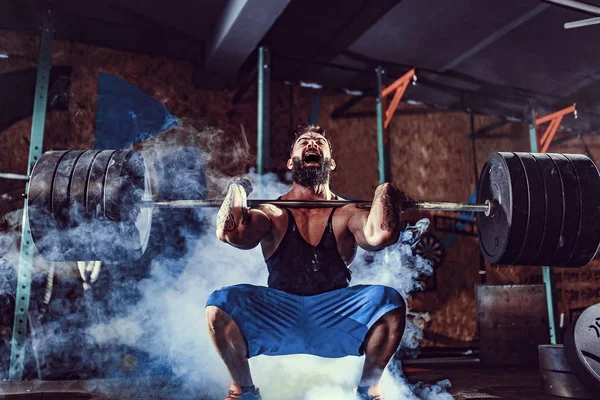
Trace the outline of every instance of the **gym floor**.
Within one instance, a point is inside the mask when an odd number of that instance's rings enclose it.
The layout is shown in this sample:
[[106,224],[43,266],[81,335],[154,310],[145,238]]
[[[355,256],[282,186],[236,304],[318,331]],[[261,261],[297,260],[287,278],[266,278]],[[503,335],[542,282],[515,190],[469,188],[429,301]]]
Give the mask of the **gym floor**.
[[[534,368],[512,367],[492,368],[483,368],[478,363],[474,362],[469,364],[421,365],[414,364],[403,368],[410,383],[420,382],[433,384],[444,379],[449,379],[453,386],[448,390],[456,400],[489,399],[524,400],[558,400],[558,397],[547,395],[540,391],[539,371]],[[127,393],[127,388],[132,386],[126,381],[115,380],[103,387],[111,387],[110,393],[99,393],[92,388],[97,384],[93,381],[48,381],[0,382],[0,400],[26,400],[33,399],[46,400],[113,399],[122,398],[150,400],[173,400],[167,393],[158,395],[154,390],[151,383],[139,386],[148,388],[146,393]]]
[[533,400],[556,400],[560,398],[542,393],[540,389],[540,376],[537,368],[509,367],[495,368],[485,368],[478,365],[453,365],[449,364],[442,366],[405,367],[405,373],[410,382],[435,383],[443,379],[449,379],[453,386],[448,390],[456,400],[479,399]]

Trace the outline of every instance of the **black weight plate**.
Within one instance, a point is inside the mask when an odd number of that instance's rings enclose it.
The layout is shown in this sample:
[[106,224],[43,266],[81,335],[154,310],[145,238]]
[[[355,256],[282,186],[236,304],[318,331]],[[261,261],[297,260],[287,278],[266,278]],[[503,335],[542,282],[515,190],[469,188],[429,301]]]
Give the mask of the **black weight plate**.
[[72,225],[70,217],[69,194],[74,167],[79,158],[84,152],[82,151],[68,151],[62,158],[58,166],[54,177],[52,193],[52,211],[59,229],[65,229]]
[[517,258],[513,263],[517,265],[535,265],[535,258],[539,251],[542,242],[545,225],[546,207],[545,202],[543,177],[539,166],[535,158],[529,153],[514,153],[520,161],[525,172],[527,186],[528,204],[526,232],[522,248]]
[[144,161],[141,155],[134,151],[117,151],[112,158],[106,173],[104,192],[104,215],[108,218],[117,221],[129,219],[129,215],[136,212],[135,210],[144,193],[145,185],[145,170]]
[[62,248],[65,244],[60,242],[56,236],[56,232],[58,231],[56,221],[52,213],[52,197],[54,177],[59,164],[61,160],[69,151],[50,151],[43,154],[33,167],[30,176],[29,189],[27,194],[28,204],[28,220],[32,238],[40,254],[45,258],[51,261],[61,261]]
[[93,217],[86,215],[85,211],[86,207],[86,195],[88,178],[96,157],[101,151],[85,151],[78,159],[73,169],[71,176],[68,198],[69,218],[71,222],[70,231],[68,238],[70,245],[70,249],[64,253],[65,261],[92,261],[96,260],[92,247],[91,234],[95,226]]
[[84,151],[69,151],[61,160],[58,166],[54,179],[52,195],[52,208],[57,230],[53,236],[56,241],[60,241],[61,254],[59,255],[61,261],[76,261],[87,258],[91,255],[91,247],[86,235],[82,235],[81,225],[82,223],[75,211],[71,208],[69,199],[72,179],[75,166]]
[[544,186],[545,210],[546,214],[544,218],[545,224],[542,232],[543,238],[538,253],[535,258],[533,264],[542,266],[550,264],[552,254],[556,248],[561,234],[563,218],[563,203],[562,184],[558,170],[554,162],[548,154],[531,154],[536,160],[540,169],[543,179]]
[[72,175],[71,184],[69,195],[69,202],[71,213],[71,219],[76,223],[83,221],[85,219],[87,186],[90,173],[96,157],[100,154],[100,151],[90,151],[85,152],[77,161]]
[[103,199],[105,175],[111,158],[115,152],[111,150],[103,150],[95,158],[90,170],[87,181],[86,198],[86,215],[87,215],[93,218],[103,215]]
[[92,244],[94,254],[97,260],[108,262],[127,262],[140,259],[144,253],[148,245],[152,221],[152,208],[142,208],[137,214],[137,218],[132,221],[113,221],[103,217],[98,219],[95,224],[95,228],[92,234],[93,240]]
[[506,248],[508,240],[510,223],[512,216],[512,209],[510,187],[510,177],[506,166],[502,158],[499,154],[495,153],[484,164],[480,178],[480,182],[477,194],[477,203],[482,204],[488,200],[494,203],[493,211],[488,217],[483,214],[478,214],[476,219],[478,235],[481,250],[486,260],[493,264],[497,263],[501,260]]
[[587,399],[593,399],[590,393],[582,385],[574,374],[566,372],[559,372],[540,369],[541,385],[541,391],[547,394],[564,398]]
[[61,160],[69,151],[50,151],[43,154],[34,166],[31,172],[28,196],[28,205],[40,207],[46,210],[50,213],[52,212],[52,187],[57,168]]
[[598,393],[600,390],[600,303],[586,309],[579,317],[576,322],[570,325],[565,335],[564,346],[565,355],[570,368],[582,384],[586,386],[591,393]]
[[583,155],[567,155],[566,156],[571,162],[577,174],[581,197],[582,208],[580,218],[580,228],[574,248],[570,257],[567,261],[565,265],[572,267],[580,267],[589,263],[594,257],[598,250],[600,242],[600,175],[597,167],[591,159]]
[[558,372],[572,372],[565,358],[563,345],[538,345],[538,352],[539,368],[542,370],[546,370]]
[[146,249],[149,239],[152,217],[152,208],[140,207],[140,202],[142,198],[149,194],[149,183],[145,174],[143,158],[138,152],[121,150],[114,153],[109,163],[104,182],[104,215],[97,220],[98,228],[94,232],[94,252],[98,260],[109,261],[129,261],[139,259]]
[[494,153],[485,163],[482,173],[478,193],[478,203],[482,204],[487,200],[492,201],[494,205],[492,213],[487,217],[481,212],[477,217],[478,235],[481,249],[486,260],[493,264],[512,264],[520,253],[524,243],[527,221],[528,203],[527,186],[524,169],[520,161],[514,153]]
[[563,218],[560,237],[557,246],[548,263],[549,266],[564,266],[572,253],[577,237],[579,231],[581,214],[581,199],[577,175],[573,166],[567,157],[561,154],[548,154],[554,162],[559,172],[563,189]]
[[[207,214],[205,209],[193,209],[173,208],[171,209],[161,209],[159,213],[154,214],[152,221],[152,227],[148,247],[140,263],[148,266],[156,256],[166,255],[171,261],[169,272],[176,275],[185,270],[185,261],[190,247],[194,246],[206,232],[207,225],[206,218],[213,218]],[[197,147],[184,147],[178,146],[169,151],[163,151],[159,154],[150,154],[146,162],[152,162],[156,184],[156,192],[150,196],[160,201],[166,201],[186,199],[197,200],[204,200],[208,199],[207,180],[205,172],[204,158]]]
[[112,156],[105,174],[105,177],[103,191],[103,208],[105,217],[112,220],[121,221],[121,206],[123,202],[122,196],[124,188],[127,184],[127,176],[124,176],[124,172],[126,164],[130,151],[124,150],[117,150]]

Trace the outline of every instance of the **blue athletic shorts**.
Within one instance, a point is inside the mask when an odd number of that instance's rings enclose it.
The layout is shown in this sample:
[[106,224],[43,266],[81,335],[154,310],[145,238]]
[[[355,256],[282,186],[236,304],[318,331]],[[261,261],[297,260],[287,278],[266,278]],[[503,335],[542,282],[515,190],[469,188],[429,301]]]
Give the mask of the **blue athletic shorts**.
[[248,344],[249,358],[260,355],[308,354],[331,358],[337,358],[351,355],[358,356],[362,355],[361,346],[370,328],[386,313],[400,307],[405,307],[405,300],[394,288],[377,285],[357,285],[312,296],[299,296],[271,288],[246,284],[241,284],[222,288],[212,293],[205,305],[217,307],[232,317],[239,327]]

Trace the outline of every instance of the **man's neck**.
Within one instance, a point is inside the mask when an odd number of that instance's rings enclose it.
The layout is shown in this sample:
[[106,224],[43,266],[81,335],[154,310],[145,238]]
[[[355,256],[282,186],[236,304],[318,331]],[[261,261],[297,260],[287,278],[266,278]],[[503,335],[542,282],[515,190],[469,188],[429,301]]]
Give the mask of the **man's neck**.
[[331,190],[328,183],[320,185],[313,187],[306,187],[298,184],[294,182],[290,191],[287,195],[294,199],[311,200],[331,200],[335,199],[335,196]]

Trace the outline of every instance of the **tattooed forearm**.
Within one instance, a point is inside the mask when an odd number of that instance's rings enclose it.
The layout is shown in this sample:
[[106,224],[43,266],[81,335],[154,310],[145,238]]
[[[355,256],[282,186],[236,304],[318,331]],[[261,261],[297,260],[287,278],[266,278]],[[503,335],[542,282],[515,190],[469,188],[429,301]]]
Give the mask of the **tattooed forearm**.
[[223,230],[227,232],[231,232],[235,230],[236,226],[235,219],[233,215],[231,214],[229,214],[226,219],[223,228]]
[[[247,205],[247,197],[245,189],[237,184],[231,185],[227,194],[219,210],[217,217],[217,228],[225,232],[233,232],[237,229],[236,215],[240,218],[239,214],[241,210],[241,221],[242,225],[247,225],[249,222],[249,211]],[[236,201],[237,204],[241,203],[241,205],[234,206],[234,196],[240,196]]]
[[217,229],[222,230],[228,232],[235,230],[235,219],[231,213],[232,209],[232,201],[234,193],[233,192],[234,188],[230,188],[221,206],[217,215]]
[[386,231],[394,231],[398,228],[399,218],[398,205],[394,204],[394,200],[391,192],[393,189],[387,185],[383,185],[378,187],[375,194],[374,203],[380,202],[382,206],[382,220],[380,228]]

